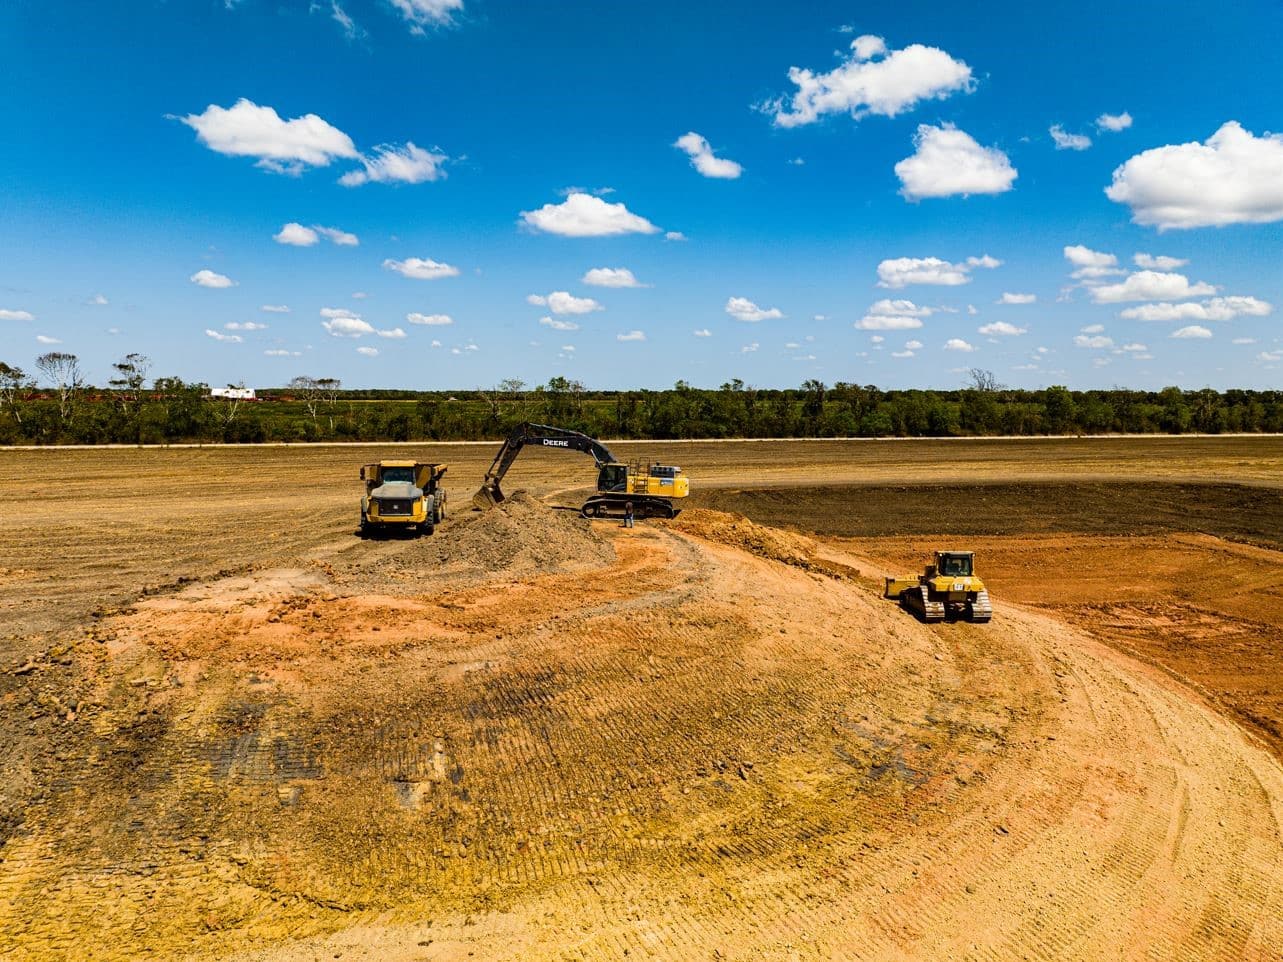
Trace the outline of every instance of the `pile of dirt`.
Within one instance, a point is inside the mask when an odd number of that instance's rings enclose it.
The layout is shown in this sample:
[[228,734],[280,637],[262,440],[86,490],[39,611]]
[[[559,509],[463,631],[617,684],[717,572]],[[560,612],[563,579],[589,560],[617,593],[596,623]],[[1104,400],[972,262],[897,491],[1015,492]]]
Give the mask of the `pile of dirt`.
[[854,577],[859,574],[858,570],[821,557],[818,545],[811,539],[778,529],[760,525],[741,514],[703,509],[687,509],[668,525],[673,529],[696,536],[705,540],[742,549],[764,558],[807,570],[839,578]]
[[494,508],[471,517],[464,515],[458,527],[442,529],[430,542],[432,548],[440,553],[443,565],[457,564],[486,571],[529,570],[545,571],[587,565],[608,565],[616,559],[614,549],[590,521],[577,512],[552,508],[523,491],[518,491]]

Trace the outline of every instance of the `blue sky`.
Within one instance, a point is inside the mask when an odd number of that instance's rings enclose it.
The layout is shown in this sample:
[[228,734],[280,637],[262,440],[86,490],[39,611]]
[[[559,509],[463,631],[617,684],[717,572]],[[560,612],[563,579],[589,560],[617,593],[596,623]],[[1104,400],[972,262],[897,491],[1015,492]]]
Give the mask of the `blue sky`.
[[10,0],[0,15],[0,277],[0,359],[24,366],[50,348],[78,353],[95,381],[125,352],[150,354],[155,372],[218,384],[278,385],[298,374],[339,377],[349,386],[469,388],[516,376],[534,385],[560,373],[599,388],[716,385],[735,377],[760,386],[793,386],[810,377],[900,387],[957,387],[969,367],[987,368],[1011,386],[1280,387],[1283,368],[1283,137],[1283,92],[1278,77],[1283,5],[1253,1],[1207,9],[1171,3],[988,4],[983,15],[955,4],[510,3],[497,0],[236,0],[90,5]]

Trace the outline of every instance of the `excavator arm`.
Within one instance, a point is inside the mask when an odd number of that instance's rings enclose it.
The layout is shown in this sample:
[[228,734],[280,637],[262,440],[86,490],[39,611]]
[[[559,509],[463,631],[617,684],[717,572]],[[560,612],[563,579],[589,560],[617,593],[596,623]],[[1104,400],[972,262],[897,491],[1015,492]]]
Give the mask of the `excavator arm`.
[[523,448],[529,445],[565,450],[575,450],[592,456],[598,468],[605,464],[617,462],[607,447],[599,441],[579,432],[547,425],[524,422],[504,441],[485,476],[482,486],[473,498],[474,504],[483,509],[491,507],[503,501],[505,497],[499,484]]

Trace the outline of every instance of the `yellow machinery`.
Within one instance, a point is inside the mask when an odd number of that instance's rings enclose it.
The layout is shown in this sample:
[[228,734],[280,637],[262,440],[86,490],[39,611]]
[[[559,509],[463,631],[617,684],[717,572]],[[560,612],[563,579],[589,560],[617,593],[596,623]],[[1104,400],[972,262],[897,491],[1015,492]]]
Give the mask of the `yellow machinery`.
[[899,600],[902,606],[927,622],[938,622],[950,617],[960,617],[973,622],[988,622],[992,616],[992,608],[987,590],[982,580],[974,574],[974,551],[937,551],[933,564],[928,565],[922,575],[886,579],[885,597]]
[[445,517],[446,495],[439,482],[447,469],[447,465],[403,460],[387,460],[362,466],[360,475],[365,484],[365,494],[361,501],[360,529],[363,535],[378,529],[413,530],[418,533],[432,534],[435,526]]
[[499,484],[521,450],[528,445],[561,450],[575,450],[592,455],[598,468],[597,493],[587,500],[580,510],[587,517],[617,517],[625,513],[631,503],[635,517],[655,516],[673,518],[678,510],[672,502],[689,496],[689,482],[679,467],[656,464],[626,464],[618,461],[600,441],[576,431],[528,422],[519,425],[502,445],[473,500],[477,507],[485,509],[505,500]]

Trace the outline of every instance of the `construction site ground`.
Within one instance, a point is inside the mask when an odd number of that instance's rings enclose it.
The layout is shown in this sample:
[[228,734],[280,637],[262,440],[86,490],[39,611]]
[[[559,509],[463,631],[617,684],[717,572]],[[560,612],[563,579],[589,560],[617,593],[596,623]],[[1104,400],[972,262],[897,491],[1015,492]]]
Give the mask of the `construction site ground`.
[[[617,454],[683,465],[697,494],[674,522],[590,523],[571,509],[589,488],[589,459],[529,451],[507,477],[510,502],[484,515],[466,509],[494,450],[485,446],[1,451],[0,463],[0,957],[19,959],[421,960],[604,959],[1283,959],[1283,438],[1157,438],[1024,441],[618,443]],[[449,518],[431,538],[358,539],[359,464],[405,456],[448,463]],[[881,576],[918,570],[936,548],[972,549],[996,604],[993,623],[923,625],[880,596]]]

